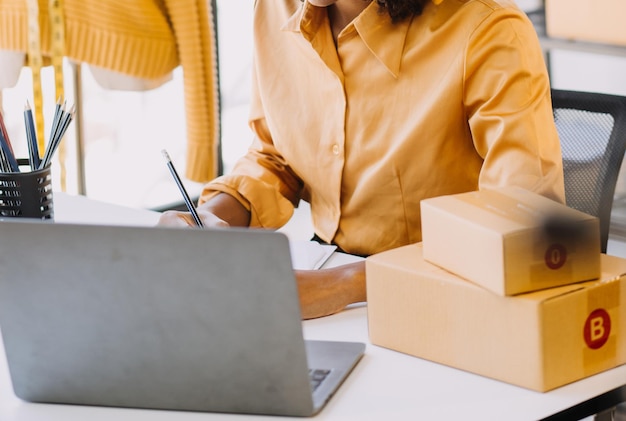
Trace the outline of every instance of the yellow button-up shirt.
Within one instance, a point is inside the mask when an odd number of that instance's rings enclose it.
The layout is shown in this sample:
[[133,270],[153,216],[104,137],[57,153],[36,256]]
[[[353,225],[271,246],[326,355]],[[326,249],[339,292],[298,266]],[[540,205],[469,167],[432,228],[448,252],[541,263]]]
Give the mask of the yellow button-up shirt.
[[374,1],[340,33],[335,46],[326,10],[298,0],[257,0],[255,8],[253,88],[249,123],[256,137],[248,153],[236,164],[231,173],[206,185],[201,202],[220,191],[233,195],[252,212],[251,226],[277,228],[287,222],[300,198],[310,203],[314,228],[319,237],[351,253],[367,255],[421,240],[420,201],[425,198],[503,185],[517,185],[564,202],[561,149],[552,114],[547,71],[536,33],[528,17],[509,0],[448,0],[428,2],[421,15],[394,25]]

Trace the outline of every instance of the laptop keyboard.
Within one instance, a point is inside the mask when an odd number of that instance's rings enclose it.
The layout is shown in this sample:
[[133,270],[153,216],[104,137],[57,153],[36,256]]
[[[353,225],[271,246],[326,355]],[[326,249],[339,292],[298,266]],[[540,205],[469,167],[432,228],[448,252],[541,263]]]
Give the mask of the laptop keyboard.
[[329,369],[309,369],[309,374],[312,390],[315,391],[327,376],[330,374],[331,370]]

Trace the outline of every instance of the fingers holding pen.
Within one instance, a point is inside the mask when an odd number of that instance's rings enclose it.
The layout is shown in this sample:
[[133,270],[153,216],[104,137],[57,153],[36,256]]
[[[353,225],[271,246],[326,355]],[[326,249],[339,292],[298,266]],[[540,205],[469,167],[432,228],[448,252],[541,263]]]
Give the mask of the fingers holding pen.
[[[209,211],[198,209],[197,212],[205,227],[209,227],[224,228],[230,227],[230,224]],[[191,218],[191,222],[193,222],[193,218]],[[191,215],[188,216],[191,217]]]
[[[160,216],[157,224],[167,226],[177,226],[182,227],[186,226],[197,227],[197,225],[194,217],[190,212],[186,212],[170,210],[163,212]],[[210,212],[198,209],[197,213],[202,222],[204,227],[218,227],[225,228],[230,226],[228,223]]]
[[190,213],[170,210],[168,211],[164,211],[160,216],[157,225],[168,226],[176,226],[181,227],[188,226],[192,226],[196,225]]

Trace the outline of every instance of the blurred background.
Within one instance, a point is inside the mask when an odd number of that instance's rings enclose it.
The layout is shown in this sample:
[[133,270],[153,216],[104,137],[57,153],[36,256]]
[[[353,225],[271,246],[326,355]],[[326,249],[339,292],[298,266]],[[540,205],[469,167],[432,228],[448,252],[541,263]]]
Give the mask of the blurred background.
[[[84,193],[93,199],[140,208],[161,208],[180,201],[181,197],[159,151],[167,149],[180,174],[185,174],[185,148],[186,140],[182,69],[176,69],[171,80],[158,88],[146,91],[117,91],[104,89],[96,82],[88,65],[77,66],[65,62],[66,96],[70,104],[76,87],[80,87],[83,103]],[[221,123],[224,172],[228,172],[237,157],[244,153],[252,138],[246,123],[250,84],[252,0],[217,0],[217,9],[222,119]],[[626,95],[626,53],[605,52],[601,49],[591,52],[568,48],[551,48],[547,56],[553,88],[603,92]],[[2,105],[9,134],[17,145],[26,145],[22,114],[26,100],[33,96],[30,69],[25,67],[16,86],[2,91]],[[69,193],[79,193],[75,131],[70,128],[64,140],[66,148],[64,189]],[[43,68],[44,116],[52,115],[55,102],[52,69]],[[543,1],[533,0],[517,0],[520,7],[534,17],[542,16]],[[619,177],[615,207],[626,207],[626,177]],[[202,184],[184,180],[191,196],[197,196]],[[53,167],[55,189],[61,189],[60,170]]]

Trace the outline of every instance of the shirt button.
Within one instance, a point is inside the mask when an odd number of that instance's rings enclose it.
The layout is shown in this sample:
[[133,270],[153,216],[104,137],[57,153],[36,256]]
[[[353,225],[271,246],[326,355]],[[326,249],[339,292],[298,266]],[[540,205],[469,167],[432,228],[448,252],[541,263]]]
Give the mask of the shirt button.
[[335,155],[339,155],[340,150],[338,145],[336,144],[334,144],[332,148],[332,153]]

